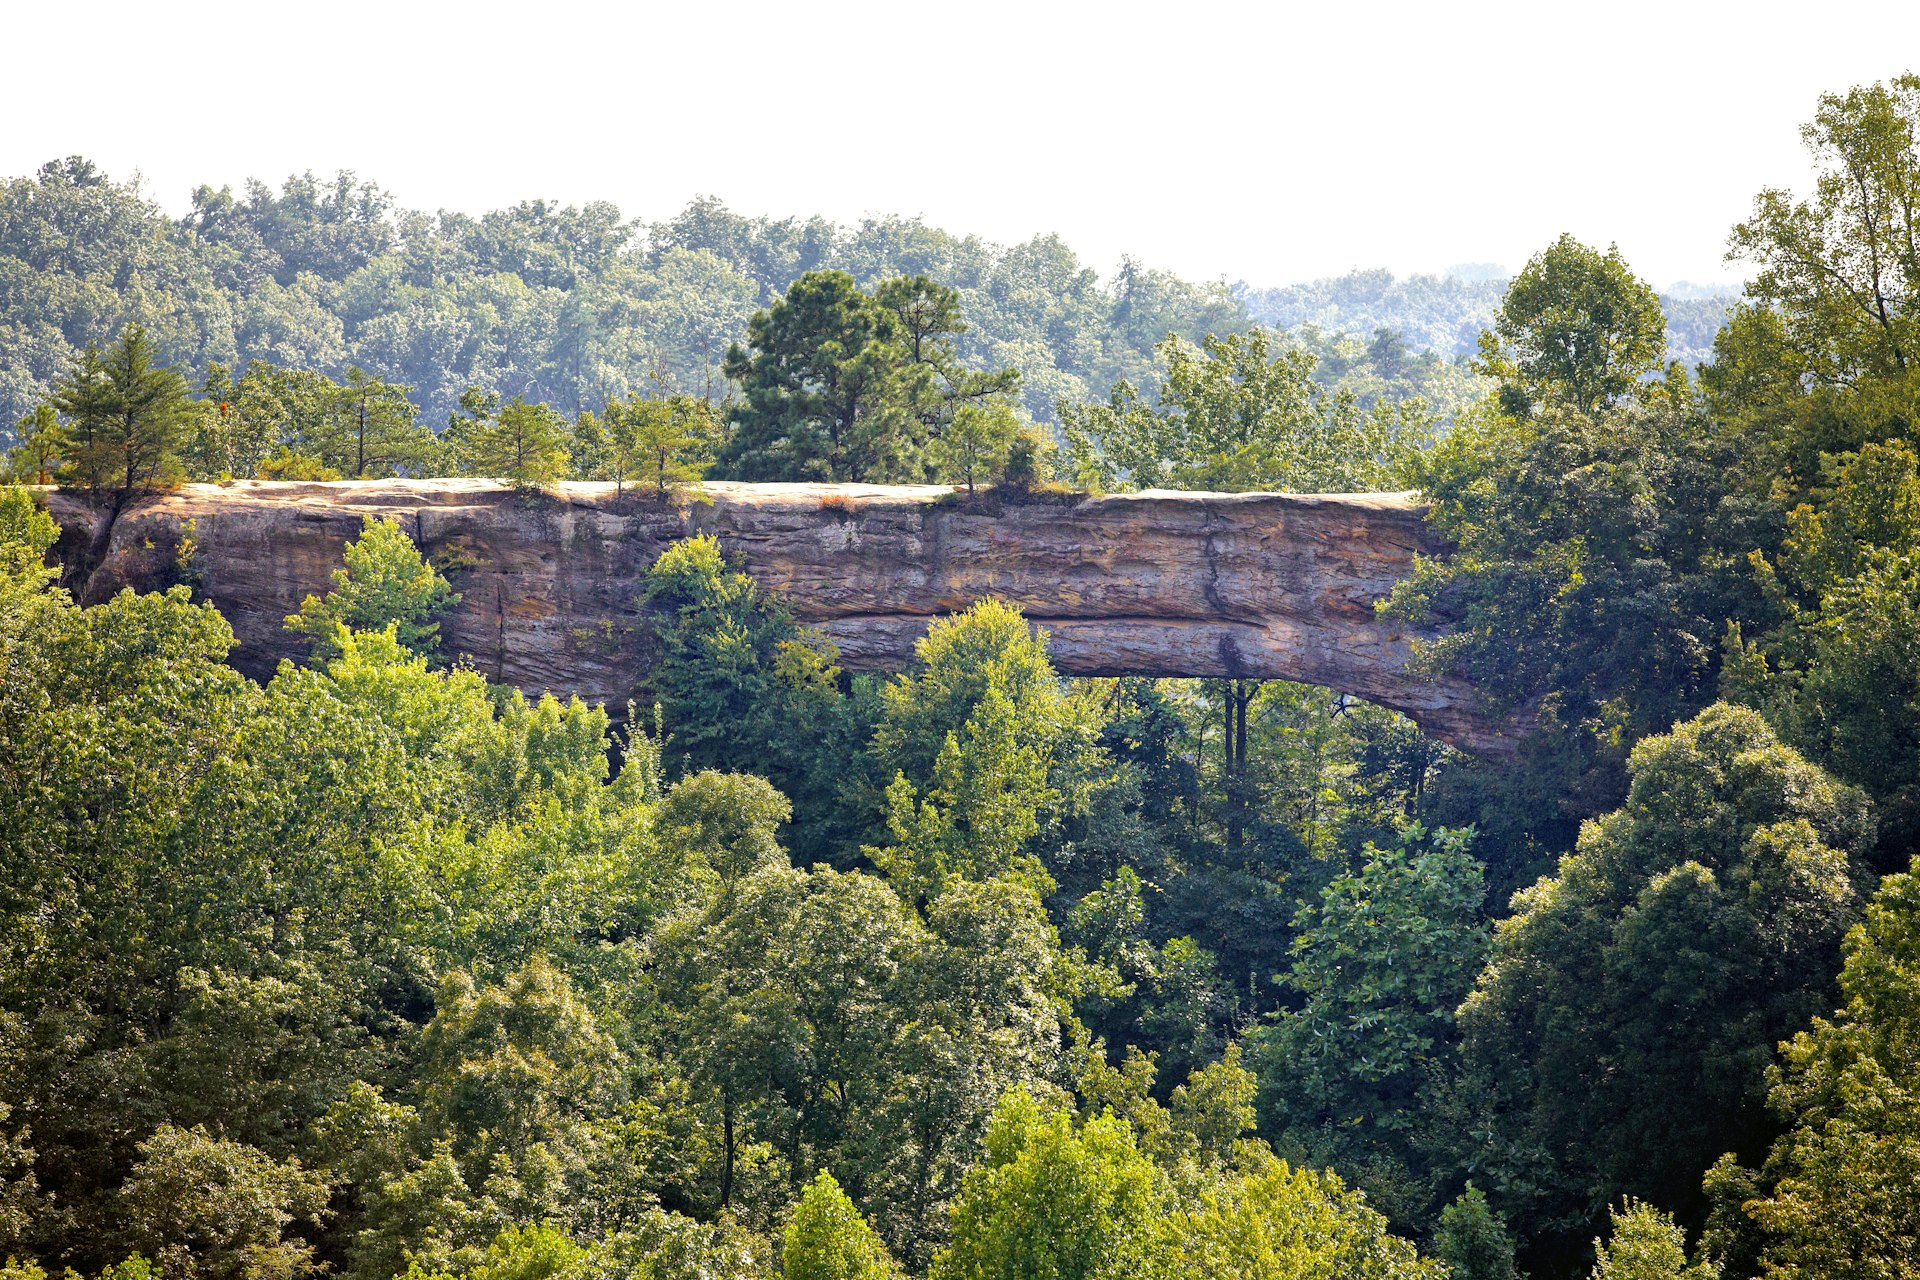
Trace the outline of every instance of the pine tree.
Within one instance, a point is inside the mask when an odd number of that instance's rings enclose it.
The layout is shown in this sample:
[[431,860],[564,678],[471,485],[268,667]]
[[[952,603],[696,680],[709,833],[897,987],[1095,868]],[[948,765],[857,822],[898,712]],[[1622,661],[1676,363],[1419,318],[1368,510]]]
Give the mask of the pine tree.
[[79,487],[96,490],[106,487],[110,458],[107,439],[112,412],[109,386],[103,360],[97,346],[90,344],[77,358],[67,374],[57,382],[50,402],[57,412],[66,418],[71,442],[68,480]]
[[712,445],[719,431],[711,404],[697,397],[675,396],[663,399],[637,397],[625,402],[610,402],[607,411],[612,473],[617,486],[631,479],[645,485],[656,499],[663,501],[676,489],[699,478],[710,464]]
[[479,473],[509,481],[516,489],[530,489],[562,479],[568,469],[567,424],[560,414],[544,403],[531,404],[516,396],[498,409],[491,419],[477,424],[469,444],[471,451],[470,468]]
[[1005,474],[1011,449],[1020,433],[1021,425],[1010,404],[997,400],[960,406],[936,443],[935,454],[941,465],[942,478],[951,483],[963,483],[970,495],[977,485]]
[[728,352],[724,371],[743,386],[744,400],[733,408],[734,430],[721,459],[729,477],[751,480],[821,480],[852,481],[893,479],[920,446],[895,408],[892,384],[908,357],[898,341],[898,323],[893,312],[860,289],[853,277],[841,271],[814,271],[802,276],[769,310],[756,314],[748,325],[751,353],[737,345]]
[[121,500],[135,492],[166,484],[181,474],[177,452],[183,441],[190,406],[185,382],[175,370],[154,365],[154,348],[143,328],[131,325],[104,355],[91,346],[57,387],[53,405],[67,416],[74,439],[73,470],[76,481],[87,488],[114,491]]
[[323,439],[317,450],[323,462],[351,478],[418,470],[435,452],[432,434],[415,423],[415,411],[404,387],[395,386],[356,367],[347,369],[344,381],[331,393]]

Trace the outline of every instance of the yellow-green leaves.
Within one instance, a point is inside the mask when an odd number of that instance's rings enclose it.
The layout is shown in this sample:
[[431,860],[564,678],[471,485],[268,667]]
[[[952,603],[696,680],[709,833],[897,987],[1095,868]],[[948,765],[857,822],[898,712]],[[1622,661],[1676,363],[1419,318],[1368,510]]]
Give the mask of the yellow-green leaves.
[[900,1273],[883,1243],[828,1171],[822,1171],[808,1184],[785,1231],[782,1259],[785,1280],[891,1280]]
[[396,519],[367,516],[361,536],[344,548],[345,567],[332,573],[333,588],[325,597],[307,596],[299,613],[286,618],[287,629],[309,638],[315,658],[327,658],[342,653],[341,629],[376,632],[390,627],[398,644],[422,658],[437,653],[439,618],[462,599],[423,556]]

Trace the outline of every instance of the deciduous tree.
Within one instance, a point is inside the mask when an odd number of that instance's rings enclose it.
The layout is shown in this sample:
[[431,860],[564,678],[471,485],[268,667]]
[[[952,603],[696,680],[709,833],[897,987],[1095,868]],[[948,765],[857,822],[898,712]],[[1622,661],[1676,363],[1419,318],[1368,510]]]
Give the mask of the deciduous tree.
[[1611,1229],[1608,1239],[1594,1241],[1597,1257],[1591,1274],[1592,1280],[1718,1280],[1719,1270],[1709,1263],[1689,1265],[1685,1247],[1685,1234],[1669,1214],[1648,1203],[1628,1198],[1610,1209]]
[[1919,866],[1884,880],[1865,916],[1846,939],[1839,1009],[1793,1035],[1772,1075],[1771,1104],[1789,1125],[1757,1172],[1739,1169],[1731,1154],[1709,1176],[1709,1192],[1730,1196],[1729,1212],[1749,1220],[1748,1234],[1765,1275],[1783,1280],[1840,1280],[1844,1277],[1920,1275],[1920,1202],[1912,1193],[1920,1178],[1920,1107],[1911,1084],[1920,1077],[1920,870]]
[[1167,1237],[1168,1188],[1163,1176],[1139,1149],[1125,1121],[1106,1114],[1077,1127],[1068,1111],[1047,1109],[1026,1090],[1015,1090],[1003,1099],[988,1130],[981,1166],[969,1173],[952,1215],[953,1242],[935,1258],[930,1275],[937,1280],[1143,1280],[1177,1275]]
[[278,1162],[248,1146],[218,1139],[199,1126],[187,1131],[165,1123],[139,1146],[141,1158],[119,1195],[127,1220],[126,1245],[154,1260],[165,1274],[189,1280],[249,1280],[261,1276],[301,1277],[321,1271],[311,1244],[288,1230],[299,1222],[310,1231],[327,1213],[326,1181],[296,1161]]
[[[1861,859],[1873,836],[1864,796],[1834,780],[1779,741],[1757,713],[1720,704],[1634,748],[1626,806],[1587,825],[1556,873],[1516,896],[1513,916],[1499,924],[1490,961],[1459,1013],[1468,1065],[1484,1073],[1497,1133],[1551,1155],[1560,1184],[1528,1208],[1538,1221],[1563,1213],[1592,1215],[1623,1192],[1696,1209],[1698,1174],[1733,1137],[1750,1146],[1764,1139],[1767,1047],[1831,1004],[1832,952],[1859,908]],[[1503,1171],[1517,1188],[1523,1170],[1516,1164]]]
[[1277,977],[1302,1003],[1279,1014],[1255,1035],[1267,1131],[1327,1161],[1399,1218],[1413,1221],[1431,1212],[1431,1163],[1421,1150],[1422,1124],[1457,1042],[1453,1011],[1471,990],[1489,939],[1480,914],[1485,893],[1482,867],[1469,853],[1469,833],[1440,830],[1430,837],[1416,827],[1391,848],[1365,847],[1359,871],[1337,876],[1295,917],[1292,967]]
[[64,465],[71,448],[70,437],[52,405],[43,403],[14,426],[20,443],[8,454],[8,468],[19,480],[34,484],[49,484]]
[[1170,337],[1155,349],[1165,372],[1153,404],[1129,382],[1117,383],[1106,404],[1076,405],[1062,401],[1057,410],[1075,465],[1084,481],[1102,489],[1172,488],[1223,491],[1271,490],[1301,492],[1356,491],[1383,488],[1431,436],[1432,419],[1419,404],[1381,404],[1363,411],[1351,396],[1328,392],[1313,381],[1314,355],[1257,325],[1245,333],[1205,337],[1198,346]]
[[1728,258],[1749,260],[1761,268],[1747,290],[1756,301],[1778,308],[1799,367],[1823,383],[1848,386],[1864,378],[1905,378],[1920,362],[1920,75],[1908,74],[1821,97],[1813,120],[1800,131],[1819,171],[1811,199],[1797,199],[1788,191],[1770,188],[1757,195],[1751,216],[1731,231]]
[[725,557],[716,538],[703,535],[670,546],[648,573],[644,594],[657,656],[640,689],[642,703],[660,706],[668,733],[667,758],[675,767],[759,772],[791,799],[799,816],[792,835],[805,859],[823,859],[863,821],[847,809],[847,788],[861,779],[849,775],[845,759],[858,752],[856,720],[838,689],[837,651],[825,637],[797,625],[788,609]]
[[1626,396],[1640,379],[1659,370],[1665,361],[1665,317],[1656,291],[1632,273],[1613,245],[1603,255],[1565,234],[1531,260],[1510,283],[1492,331],[1481,336],[1482,370],[1502,380],[1502,402],[1510,412],[1523,415],[1536,405],[1553,404],[1589,413]]
[[410,654],[432,657],[438,648],[439,619],[462,599],[423,556],[396,519],[367,516],[361,536],[344,547],[345,568],[333,572],[333,588],[324,596],[307,596],[299,613],[286,618],[287,628],[308,638],[316,660],[339,655],[339,629],[374,631],[393,626],[397,640]]
[[1433,1251],[1435,1258],[1448,1266],[1453,1280],[1520,1280],[1515,1265],[1515,1242],[1480,1190],[1470,1180],[1462,1193],[1441,1212],[1435,1233]]
[[829,1173],[822,1171],[808,1184],[786,1229],[782,1256],[785,1280],[888,1280],[899,1273],[881,1240]]

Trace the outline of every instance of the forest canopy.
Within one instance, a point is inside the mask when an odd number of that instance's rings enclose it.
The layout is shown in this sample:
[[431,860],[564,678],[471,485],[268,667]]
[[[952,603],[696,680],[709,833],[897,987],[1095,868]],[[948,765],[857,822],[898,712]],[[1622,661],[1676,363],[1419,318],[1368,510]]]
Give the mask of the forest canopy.
[[[634,222],[603,201],[575,207],[536,199],[481,215],[406,210],[383,188],[350,172],[192,192],[185,216],[170,217],[147,189],[74,156],[0,185],[0,432],[30,413],[77,354],[137,323],[149,333],[159,360],[200,378],[214,364],[236,376],[256,362],[346,379],[351,369],[410,394],[417,419],[438,431],[468,389],[549,404],[568,416],[640,393],[725,398],[725,356],[751,320],[809,271],[840,270],[868,289],[891,277],[922,277],[952,291],[964,325],[952,347],[967,366],[1018,371],[1025,414],[1048,421],[1058,400],[1100,399],[1120,379],[1140,383],[1169,333],[1192,342],[1259,324],[1300,333],[1335,376],[1350,366],[1388,381],[1405,378],[1425,353],[1442,367],[1472,353],[1504,290],[1504,280],[1415,277],[1399,282],[1381,271],[1278,290],[1189,281],[1128,259],[1105,279],[1055,235],[1002,246],[905,219],[879,217],[846,227],[818,218],[745,217],[704,196],[660,224]],[[1675,356],[1703,360],[1729,298],[1665,297]],[[1367,348],[1384,331],[1400,345],[1370,356]]]

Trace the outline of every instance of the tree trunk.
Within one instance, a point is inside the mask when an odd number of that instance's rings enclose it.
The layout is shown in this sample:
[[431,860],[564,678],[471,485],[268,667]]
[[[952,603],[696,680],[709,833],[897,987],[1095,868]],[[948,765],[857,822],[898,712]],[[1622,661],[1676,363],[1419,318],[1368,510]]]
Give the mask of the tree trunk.
[[1229,855],[1237,857],[1243,852],[1249,806],[1247,767],[1248,745],[1248,710],[1261,682],[1235,678],[1224,682],[1226,717],[1224,750],[1225,754],[1226,848]]
[[731,1097],[723,1095],[722,1106],[723,1149],[719,1204],[722,1210],[730,1206],[734,1177],[735,1152],[736,1144],[734,1106]]

